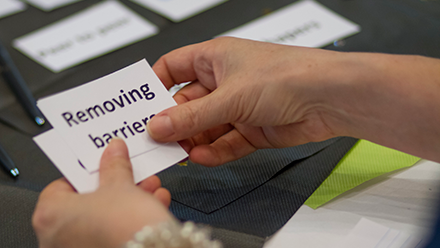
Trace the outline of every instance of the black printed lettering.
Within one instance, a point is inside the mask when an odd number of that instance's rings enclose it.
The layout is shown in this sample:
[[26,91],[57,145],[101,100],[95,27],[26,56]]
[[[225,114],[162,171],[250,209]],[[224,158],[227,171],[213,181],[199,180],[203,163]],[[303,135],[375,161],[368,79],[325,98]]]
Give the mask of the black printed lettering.
[[99,117],[100,116],[96,109],[99,109],[104,116],[105,114],[105,113],[103,109],[98,105],[93,106],[95,107],[91,107],[87,109],[86,110],[89,115],[93,120],[94,118],[94,117],[91,112],[93,111],[95,113],[96,117]]
[[76,115],[79,121],[80,120],[82,122],[87,122],[89,120],[86,116],[86,114],[82,111],[78,111],[76,114]]
[[74,122],[77,126],[79,123],[75,120],[73,119],[73,115],[69,112],[64,112],[66,113],[62,113],[63,118],[65,119],[69,126],[70,127],[72,127],[72,124],[69,122]]

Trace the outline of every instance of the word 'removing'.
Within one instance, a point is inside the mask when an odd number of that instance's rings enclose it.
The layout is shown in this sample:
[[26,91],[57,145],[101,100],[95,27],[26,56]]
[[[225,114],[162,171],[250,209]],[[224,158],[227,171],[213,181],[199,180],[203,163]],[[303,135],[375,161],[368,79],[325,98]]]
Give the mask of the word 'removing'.
[[[142,100],[149,101],[155,99],[155,93],[151,91],[147,84],[143,84],[137,89],[133,89],[126,92],[121,89],[119,96],[106,100],[99,104],[75,112],[67,111],[62,113],[61,116],[69,127],[74,127],[80,125],[81,123],[85,123],[114,112],[118,110],[141,101]],[[146,131],[145,127],[149,119],[150,119],[155,115],[150,113],[150,115],[138,121],[128,124],[125,120],[122,127],[114,130],[109,131],[101,135],[95,135],[89,134],[88,136],[90,139],[98,149],[103,148],[109,143],[112,138],[116,137],[125,138],[133,137]]]
[[151,93],[147,83],[139,87],[139,92],[137,89],[133,89],[125,93],[124,90],[120,90],[120,94],[117,98],[113,98],[105,101],[101,104],[99,104],[89,107],[84,110],[77,111],[74,113],[68,111],[61,114],[64,119],[70,127],[84,123],[100,117],[113,112],[117,110],[118,108],[121,109],[138,101],[144,99],[148,101],[154,99],[155,95],[153,91]]

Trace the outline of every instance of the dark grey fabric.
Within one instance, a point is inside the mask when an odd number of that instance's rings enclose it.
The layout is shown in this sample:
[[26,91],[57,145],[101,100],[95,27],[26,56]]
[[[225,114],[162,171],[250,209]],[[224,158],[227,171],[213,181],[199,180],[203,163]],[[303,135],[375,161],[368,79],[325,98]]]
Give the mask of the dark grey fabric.
[[189,161],[187,166],[182,166],[176,165],[160,173],[159,176],[162,180],[162,184],[167,188],[172,189],[173,199],[181,203],[192,207],[205,213],[210,213],[226,205],[254,189],[264,183],[286,166],[293,162],[313,155],[339,140],[341,138],[335,138],[323,142],[315,143],[310,143],[299,146],[281,149],[265,149],[259,150],[250,155],[236,161],[231,162],[215,168],[209,168],[193,163]]
[[0,144],[2,144],[20,171],[20,176],[17,178],[13,178],[2,170],[0,170],[0,185],[6,185],[24,188],[35,191],[40,191],[49,183],[55,179],[62,176],[45,155],[33,141],[31,137],[6,126],[0,124]]
[[0,124],[0,141],[20,170],[20,176],[14,179],[0,169],[0,248],[33,248],[37,247],[37,242],[36,237],[31,225],[31,217],[40,191],[48,184],[62,175],[59,172],[35,144],[30,137],[11,128]]
[[[188,187],[191,191],[185,193],[193,196],[193,202],[199,201],[195,206],[182,203],[174,197],[175,192],[181,191],[177,184],[172,187],[166,184],[163,185],[170,190],[173,198],[170,210],[181,220],[190,220],[200,223],[209,224],[216,227],[257,236],[264,238],[271,235],[284,225],[305,201],[327,177],[339,161],[354,144],[358,140],[351,138],[342,138],[311,157],[292,162],[281,170],[266,182],[217,210],[209,213],[205,213],[199,210],[200,206],[206,204],[211,205],[210,201],[216,201],[215,197],[209,198],[199,197],[205,192],[211,195],[212,183],[206,183],[204,177],[211,168],[206,168],[206,172],[194,176],[181,184],[191,184],[199,186],[197,190]],[[159,174],[160,178],[165,182],[180,178],[180,174],[175,171],[171,173]],[[229,176],[243,184],[254,179],[247,177],[240,177],[237,173]],[[220,192],[223,187],[223,183],[218,181],[216,191]],[[218,171],[212,171],[212,177],[221,176]],[[272,162],[266,159],[268,165]],[[181,170],[185,170],[184,166],[180,168]]]
[[225,248],[231,248],[235,247],[246,248],[259,248],[263,247],[266,240],[261,237],[233,231],[225,229],[217,228],[207,225],[200,224],[200,227],[207,227],[211,228],[212,232],[212,238],[221,241],[224,247]]
[[0,247],[5,248],[14,248],[37,247],[37,240],[31,225],[31,218],[39,193],[21,188],[2,185],[0,189]]

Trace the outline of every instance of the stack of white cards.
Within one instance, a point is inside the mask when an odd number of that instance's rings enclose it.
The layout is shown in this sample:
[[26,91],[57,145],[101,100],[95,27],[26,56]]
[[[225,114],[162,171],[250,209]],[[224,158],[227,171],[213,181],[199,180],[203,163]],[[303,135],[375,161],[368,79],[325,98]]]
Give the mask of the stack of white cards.
[[80,193],[94,191],[98,186],[99,163],[103,152],[112,138],[117,137],[124,139],[128,147],[133,168],[134,180],[138,182],[178,162],[187,157],[186,153],[176,142],[163,144],[157,143],[150,138],[146,130],[146,123],[157,113],[176,104],[167,90],[162,84],[146,61],[143,60],[107,76],[86,84],[58,94],[37,101],[38,106],[53,126],[53,129],[34,138],[34,140],[69,181]]

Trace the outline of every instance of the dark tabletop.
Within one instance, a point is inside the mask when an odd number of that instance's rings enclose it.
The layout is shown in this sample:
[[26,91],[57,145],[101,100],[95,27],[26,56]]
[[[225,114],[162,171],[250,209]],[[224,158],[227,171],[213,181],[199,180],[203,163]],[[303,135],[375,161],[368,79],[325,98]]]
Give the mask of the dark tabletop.
[[[12,40],[88,7],[101,1],[95,0],[85,0],[50,12],[45,12],[30,6],[23,12],[0,19],[0,40],[7,48],[29,87],[37,99],[90,81],[110,73],[145,58],[152,64],[162,55],[176,48],[210,39],[215,36],[296,1],[293,0],[231,0],[184,21],[175,23],[128,0],[120,1],[159,27],[160,31],[157,35],[98,58],[58,73],[53,73],[16,50],[12,46]],[[50,128],[50,124],[39,128],[30,120],[11,92],[4,81],[0,77],[0,141],[21,171],[21,177],[16,181],[0,171],[0,232],[0,247],[36,247],[36,241],[30,225],[30,219],[39,191],[51,181],[62,176],[33,142],[32,137]],[[361,26],[362,32],[347,39],[344,46],[338,47],[330,45],[324,49],[344,51],[379,52],[398,54],[416,54],[440,58],[440,0],[318,0],[324,5]]]

